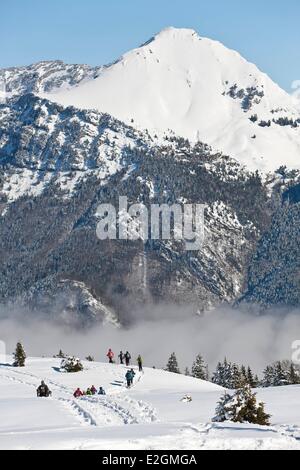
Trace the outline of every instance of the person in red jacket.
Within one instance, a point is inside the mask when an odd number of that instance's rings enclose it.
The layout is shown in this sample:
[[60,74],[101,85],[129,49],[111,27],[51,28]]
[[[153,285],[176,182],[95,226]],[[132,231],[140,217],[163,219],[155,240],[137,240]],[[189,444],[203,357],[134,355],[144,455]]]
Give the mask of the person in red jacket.
[[81,391],[79,387],[75,390],[75,391],[73,395],[75,398],[79,398],[79,397],[83,396],[83,392]]
[[108,360],[109,358],[109,363],[113,363],[114,354],[112,350],[110,349],[109,349],[107,354]]

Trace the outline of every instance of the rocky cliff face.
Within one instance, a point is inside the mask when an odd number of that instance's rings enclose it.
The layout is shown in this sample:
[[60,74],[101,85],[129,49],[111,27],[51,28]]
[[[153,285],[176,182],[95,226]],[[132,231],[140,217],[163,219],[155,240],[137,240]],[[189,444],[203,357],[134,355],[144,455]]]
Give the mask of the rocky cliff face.
[[[145,132],[139,132],[106,114],[62,107],[29,94],[15,98],[0,107],[0,148],[1,182],[0,255],[1,259],[0,298],[5,303],[16,300],[48,315],[80,324],[98,319],[124,323],[131,321],[133,312],[146,301],[161,302],[192,303],[197,313],[221,302],[235,300],[243,292],[248,261],[262,232],[268,227],[270,210],[268,192],[259,175],[248,172],[234,160],[220,154],[215,154],[204,144],[193,145],[181,138],[166,138],[162,146]],[[200,251],[186,251],[182,243],[173,241],[100,241],[96,235],[97,218],[95,214],[99,203],[113,203],[117,208],[119,195],[128,196],[128,204],[142,202],[148,206],[152,203],[202,203],[207,205],[205,220],[205,243]]]

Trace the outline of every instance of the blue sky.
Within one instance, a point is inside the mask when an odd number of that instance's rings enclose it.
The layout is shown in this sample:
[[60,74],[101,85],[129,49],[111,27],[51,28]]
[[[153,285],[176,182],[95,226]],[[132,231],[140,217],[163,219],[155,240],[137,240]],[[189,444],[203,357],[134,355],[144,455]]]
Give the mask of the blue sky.
[[289,91],[293,80],[300,80],[300,0],[254,0],[250,1],[236,0],[64,0],[11,0],[2,3],[0,11],[0,67],[29,64],[41,60],[59,59],[72,63],[106,64],[117,58],[124,52],[144,42],[154,34],[166,26],[189,27],[196,29],[200,35],[218,39],[226,45],[241,52],[247,59],[255,63],[283,87]]

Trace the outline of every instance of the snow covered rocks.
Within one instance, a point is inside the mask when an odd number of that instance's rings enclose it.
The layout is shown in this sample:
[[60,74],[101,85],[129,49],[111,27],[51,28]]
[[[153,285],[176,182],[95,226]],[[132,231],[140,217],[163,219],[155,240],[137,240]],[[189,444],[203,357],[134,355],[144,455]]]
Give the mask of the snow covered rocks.
[[83,366],[79,358],[77,358],[74,356],[69,356],[63,359],[62,358],[60,369],[63,372],[68,372],[70,373],[79,372],[83,370]]

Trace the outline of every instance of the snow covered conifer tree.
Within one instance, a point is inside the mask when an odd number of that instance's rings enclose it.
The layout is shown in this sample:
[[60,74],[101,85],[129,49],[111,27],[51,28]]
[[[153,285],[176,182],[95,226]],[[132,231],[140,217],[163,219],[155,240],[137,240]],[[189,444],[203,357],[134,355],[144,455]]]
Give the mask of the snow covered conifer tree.
[[275,362],[274,370],[275,374],[274,386],[280,386],[287,385],[289,382],[288,378],[287,373],[284,369],[281,362],[279,360],[276,364]]
[[289,370],[289,383],[293,385],[299,384],[300,382],[300,380],[299,373],[297,373],[295,367],[293,363],[291,363]]
[[215,372],[213,374],[212,378],[212,382],[218,385],[222,386],[224,381],[224,371],[221,362],[218,362]]
[[257,404],[256,398],[256,394],[252,392],[250,385],[246,383],[232,395],[227,392],[220,398],[216,410],[216,414],[212,421],[219,422],[229,421],[243,423],[250,423],[268,426],[269,424],[270,415],[265,412],[263,402]]
[[242,365],[240,370],[241,374],[241,376],[244,382],[247,382],[247,376],[246,367],[243,365]]
[[177,355],[173,352],[170,357],[167,364],[166,369],[168,371],[174,373],[180,374],[180,372],[177,359],[176,356]]
[[256,393],[253,393],[249,384],[245,384],[241,389],[237,390],[233,398],[231,406],[230,411],[232,415],[232,421],[237,422],[243,423],[245,422],[263,425],[270,425],[269,421],[270,415],[266,414],[264,410],[264,404],[262,403],[257,404],[256,397]]
[[261,401],[258,405],[257,409],[256,424],[268,426],[270,425],[270,421],[271,415],[266,413],[264,407],[264,403],[262,402]]
[[229,393],[225,391],[223,395],[221,397],[217,405],[215,413],[216,413],[215,417],[211,420],[214,422],[219,422],[230,421],[232,418],[231,406],[232,402],[232,397]]
[[243,376],[239,368],[236,364],[233,364],[231,368],[232,373],[231,371],[232,376],[230,386],[231,389],[237,389],[241,387],[245,381]]
[[198,354],[195,361],[194,361],[191,372],[193,377],[203,380],[208,380],[207,373],[207,367],[201,355],[202,354]]
[[217,365],[216,370],[213,375],[212,377],[212,381],[218,385],[222,386],[226,388],[232,388],[232,375],[231,364],[227,361],[226,357],[223,363],[219,362]]
[[235,396],[235,402],[233,406],[234,421],[242,423],[244,422],[255,423],[257,407],[256,406],[256,395],[253,393],[249,384],[244,384],[244,386],[236,391]]
[[247,372],[247,382],[250,386],[250,387],[254,388],[258,385],[257,384],[253,375],[252,371],[250,367],[248,367]]
[[262,387],[269,387],[274,386],[275,380],[275,372],[273,367],[271,366],[267,366],[263,372],[263,374]]
[[26,354],[22,344],[20,343],[22,342],[18,342],[16,346],[16,349],[13,355],[14,357],[14,361],[13,366],[16,367],[24,367],[25,365]]

